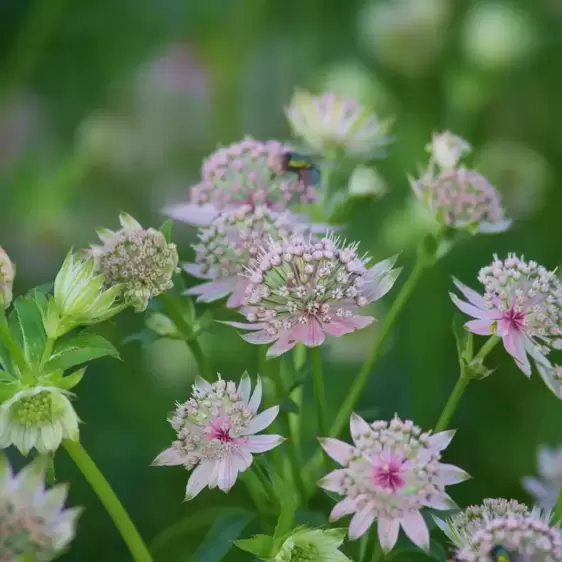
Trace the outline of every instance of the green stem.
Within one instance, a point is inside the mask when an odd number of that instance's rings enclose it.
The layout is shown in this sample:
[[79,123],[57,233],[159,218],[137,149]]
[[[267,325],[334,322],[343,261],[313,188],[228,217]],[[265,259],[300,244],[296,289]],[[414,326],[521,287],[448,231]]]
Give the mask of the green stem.
[[90,485],[104,506],[119,531],[135,562],[152,562],[152,557],[127,512],[122,505],[104,476],[79,442],[63,439],[63,445],[67,452]]
[[327,408],[325,392],[325,388],[322,369],[322,361],[320,347],[314,347],[309,349],[309,353],[311,366],[313,384],[316,402],[319,435],[324,436],[328,436]]
[[14,339],[11,334],[6,316],[4,311],[0,309],[0,338],[8,350],[11,358],[21,373],[25,371],[27,367],[27,363],[22,349]]
[[176,327],[182,335],[197,363],[202,377],[209,381],[214,379],[211,365],[208,359],[205,355],[191,327],[184,317],[181,307],[173,297],[168,293],[160,294],[160,299],[164,306],[169,316],[176,326]]
[[253,467],[252,467],[241,474],[241,479],[245,484],[252,499],[259,513],[263,515],[268,512],[267,504],[268,500],[268,495],[258,471]]
[[495,347],[501,339],[499,336],[494,335],[489,338],[479,351],[477,355],[475,356],[474,361],[482,362],[486,357]]
[[554,522],[557,522],[562,521],[562,491],[559,495],[556,506],[555,507],[555,511]]

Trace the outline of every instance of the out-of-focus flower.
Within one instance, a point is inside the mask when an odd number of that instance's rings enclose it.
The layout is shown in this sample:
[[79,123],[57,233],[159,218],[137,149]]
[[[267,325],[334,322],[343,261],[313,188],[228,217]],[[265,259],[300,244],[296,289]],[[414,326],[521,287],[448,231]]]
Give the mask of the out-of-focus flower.
[[382,2],[369,2],[359,13],[358,25],[360,37],[365,49],[374,55],[385,65],[395,71],[407,76],[421,76],[434,64],[440,53],[445,42],[445,35],[442,31],[447,27],[450,11],[450,6],[448,0],[387,0]]
[[219,212],[243,205],[265,205],[276,211],[283,211],[291,203],[299,202],[304,203],[316,200],[317,196],[315,188],[303,181],[297,173],[286,170],[284,166],[285,155],[290,151],[290,147],[278,141],[261,141],[247,138],[242,141],[219,149],[205,160],[202,167],[202,181],[190,189],[190,203],[174,205],[164,209],[164,213],[176,220],[200,226],[208,225]]
[[262,397],[262,386],[259,378],[252,394],[249,374],[244,373],[238,386],[232,381],[219,380],[211,384],[198,376],[193,387],[192,397],[186,402],[178,405],[174,414],[169,421],[177,434],[177,440],[153,461],[156,466],[171,466],[182,465],[188,470],[194,469],[189,479],[186,490],[186,500],[192,499],[206,486],[228,492],[234,484],[239,473],[249,468],[253,460],[252,453],[260,453],[268,451],[281,444],[285,438],[278,435],[255,435],[270,425],[275,419],[280,409],[277,405],[257,414]]
[[283,543],[279,551],[273,559],[273,562],[350,562],[350,559],[342,553],[339,549],[344,540],[345,534],[345,529],[327,529],[325,530],[300,528],[291,534]]
[[369,158],[375,156],[389,141],[388,133],[390,128],[390,120],[383,121],[368,107],[351,98],[347,98],[335,93],[326,93],[317,97],[303,90],[297,89],[286,112],[293,134],[301,139],[314,151],[324,156],[328,156],[334,151],[339,151],[349,155]]
[[375,168],[363,166],[357,166],[352,173],[349,182],[349,195],[356,197],[367,196],[382,197],[387,193],[388,189],[387,183],[380,173]]
[[0,309],[7,309],[11,304],[13,297],[13,292],[12,292],[16,269],[5,250],[0,245]]
[[164,314],[159,312],[153,312],[146,316],[145,324],[147,328],[162,337],[169,337],[174,338],[180,335],[176,326],[170,318]]
[[55,339],[77,326],[95,324],[103,321],[113,316],[124,308],[116,302],[121,293],[121,287],[117,285],[104,290],[104,276],[94,272],[94,259],[83,259],[77,254],[70,252],[67,256],[55,280],[54,287],[54,297],[44,318],[44,324],[46,332],[51,338]]
[[556,504],[562,488],[562,447],[555,448],[541,447],[538,452],[538,471],[541,478],[527,477],[523,480],[523,486],[527,492],[535,498],[536,503],[546,510],[553,509]]
[[106,285],[110,287],[120,285],[123,300],[134,307],[137,312],[145,310],[150,300],[173,287],[172,277],[178,266],[178,254],[175,244],[167,242],[163,233],[153,228],[145,229],[129,215],[123,212],[120,216],[121,229],[116,232],[106,229],[97,231],[104,246],[92,246],[90,253],[94,257],[97,271],[103,273]]
[[462,311],[475,319],[464,324],[466,329],[478,335],[490,335],[495,334],[501,337],[505,348],[514,359],[518,367],[529,377],[531,373],[531,364],[528,357],[533,359],[542,378],[549,388],[558,398],[562,400],[562,373],[560,368],[552,365],[547,357],[553,349],[562,349],[562,286],[555,272],[547,270],[533,261],[527,261],[510,253],[503,262],[495,255],[492,264],[481,269],[477,278],[485,287],[484,297],[455,279],[454,282],[468,302],[462,301],[455,294],[450,293],[452,301]]
[[550,517],[535,510],[529,514],[509,513],[505,515],[484,519],[462,547],[457,550],[454,560],[460,562],[493,562],[498,559],[495,555],[500,551],[512,556],[514,560],[526,562],[556,562],[562,559],[562,536],[560,530],[557,526],[552,527],[549,521]]
[[473,4],[466,17],[462,34],[462,43],[466,57],[479,66],[494,69],[507,68],[523,60],[533,53],[538,39],[536,29],[528,14],[511,3],[503,1],[479,2]]
[[78,418],[65,392],[55,387],[36,386],[19,391],[11,398],[0,405],[0,449],[13,445],[25,456],[35,447],[41,455],[55,450],[60,446],[62,439],[78,440],[79,433],[78,426]]
[[491,499],[485,499],[481,505],[476,505],[470,506],[460,512],[445,520],[435,517],[433,518],[438,526],[445,534],[456,548],[461,548],[470,543],[471,537],[490,520],[498,517],[511,516],[528,516],[532,513],[527,506],[515,500],[509,500],[501,498],[495,498]]
[[351,414],[351,434],[355,447],[332,438],[321,439],[320,443],[327,454],[343,467],[328,474],[318,483],[321,488],[346,496],[331,510],[330,521],[353,513],[348,532],[350,539],[356,539],[365,533],[377,519],[378,537],[384,551],[388,552],[395,546],[401,526],[413,543],[429,551],[429,531],[420,511],[424,506],[443,511],[454,508],[455,504],[445,491],[446,486],[459,483],[470,477],[466,472],[452,465],[440,463],[441,452],[448,446],[454,435],[454,431],[447,431],[435,434],[425,433],[411,421],[403,421],[396,416],[391,422],[380,420],[369,424],[356,414]]
[[546,191],[552,172],[551,168],[543,155],[528,145],[510,141],[496,140],[490,142],[480,149],[477,156],[477,166],[497,187],[500,192],[509,216],[525,218],[532,215],[543,205]]
[[257,256],[265,240],[278,240],[300,228],[291,214],[287,212],[279,214],[269,210],[265,206],[244,206],[222,213],[214,219],[211,225],[202,229],[199,235],[200,242],[194,246],[196,253],[196,263],[186,264],[183,268],[193,276],[209,280],[188,290],[185,294],[198,295],[198,301],[211,302],[227,295],[231,295],[227,302],[227,307],[236,308],[242,305],[249,282],[244,273],[247,269],[255,266]]
[[245,306],[241,311],[249,323],[230,322],[233,326],[253,332],[242,336],[247,342],[258,344],[266,344],[274,342],[267,352],[268,357],[281,355],[301,342],[310,347],[322,345],[326,335],[339,336],[353,332],[370,324],[375,318],[355,314],[356,310],[382,297],[391,289],[402,268],[393,269],[396,256],[366,268],[368,259],[357,257],[357,245],[345,246],[339,239],[328,236],[318,241],[296,234],[280,241],[269,241],[263,253],[258,256],[256,263],[247,273],[249,281]]
[[438,221],[451,227],[484,233],[502,232],[509,228],[511,221],[505,218],[505,214],[498,191],[478,172],[461,167],[457,167],[458,161],[469,149],[469,145],[462,139],[447,132],[439,135],[434,135],[432,143],[429,147],[431,158],[428,166],[419,179],[410,178],[410,183],[415,194],[424,204]]
[[33,560],[48,562],[58,557],[68,546],[74,537],[77,519],[81,511],[80,508],[64,509],[67,492],[67,486],[57,485],[49,489],[45,489],[43,470],[40,459],[24,467],[18,474],[14,474],[6,461],[0,468],[0,560],[7,562],[15,562]]

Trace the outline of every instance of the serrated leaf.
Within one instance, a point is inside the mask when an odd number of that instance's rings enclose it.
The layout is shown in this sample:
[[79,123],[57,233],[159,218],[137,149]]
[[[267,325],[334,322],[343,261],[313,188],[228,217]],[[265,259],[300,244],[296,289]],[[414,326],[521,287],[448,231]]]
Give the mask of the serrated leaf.
[[172,238],[171,237],[173,225],[173,221],[170,219],[166,219],[160,228],[160,232],[163,234],[165,239],[168,244],[171,243]]
[[113,345],[103,337],[96,334],[81,334],[58,343],[54,350],[50,360],[45,365],[45,370],[64,370],[101,357],[108,356],[114,357],[119,359],[119,354]]
[[274,543],[273,538],[267,535],[256,535],[249,539],[242,539],[235,541],[235,545],[242,550],[248,552],[261,559],[266,559],[271,557]]
[[17,316],[19,338],[23,347],[25,360],[30,365],[37,365],[41,362],[46,341],[46,334],[43,325],[43,321],[40,308],[35,298],[28,296],[20,297],[14,302],[14,312]]
[[86,370],[86,367],[84,367],[64,377],[57,383],[57,387],[61,388],[65,390],[70,390],[76,386],[82,379]]

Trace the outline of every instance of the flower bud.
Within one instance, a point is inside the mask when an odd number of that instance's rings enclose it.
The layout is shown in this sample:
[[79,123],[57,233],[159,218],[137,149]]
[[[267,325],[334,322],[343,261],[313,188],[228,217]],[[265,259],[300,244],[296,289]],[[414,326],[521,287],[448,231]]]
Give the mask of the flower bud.
[[431,154],[436,164],[443,169],[450,169],[455,167],[463,155],[470,152],[471,148],[467,141],[447,131],[440,134],[434,134],[430,145],[426,148]]
[[10,305],[13,297],[12,288],[16,270],[15,266],[11,261],[6,253],[0,245],[0,308],[7,309]]
[[387,193],[388,189],[387,185],[383,177],[379,174],[377,170],[371,167],[361,166],[357,166],[352,173],[349,183],[349,195],[356,197],[367,196],[381,197]]
[[297,528],[283,543],[279,551],[275,556],[273,562],[345,562],[349,560],[339,549],[343,542],[345,535],[345,529],[315,529]]
[[147,317],[145,321],[146,327],[161,337],[169,337],[174,338],[180,335],[173,321],[169,317],[162,313],[154,312]]

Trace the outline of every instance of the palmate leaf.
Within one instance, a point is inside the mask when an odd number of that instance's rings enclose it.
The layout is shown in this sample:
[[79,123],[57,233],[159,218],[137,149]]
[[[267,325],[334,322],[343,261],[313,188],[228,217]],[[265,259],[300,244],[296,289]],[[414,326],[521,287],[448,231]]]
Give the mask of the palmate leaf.
[[10,315],[9,323],[11,332],[15,340],[19,343],[23,350],[26,363],[29,365],[37,365],[41,363],[47,337],[43,325],[43,321],[40,306],[34,295],[25,295],[27,296],[17,298],[14,303],[14,309]]

